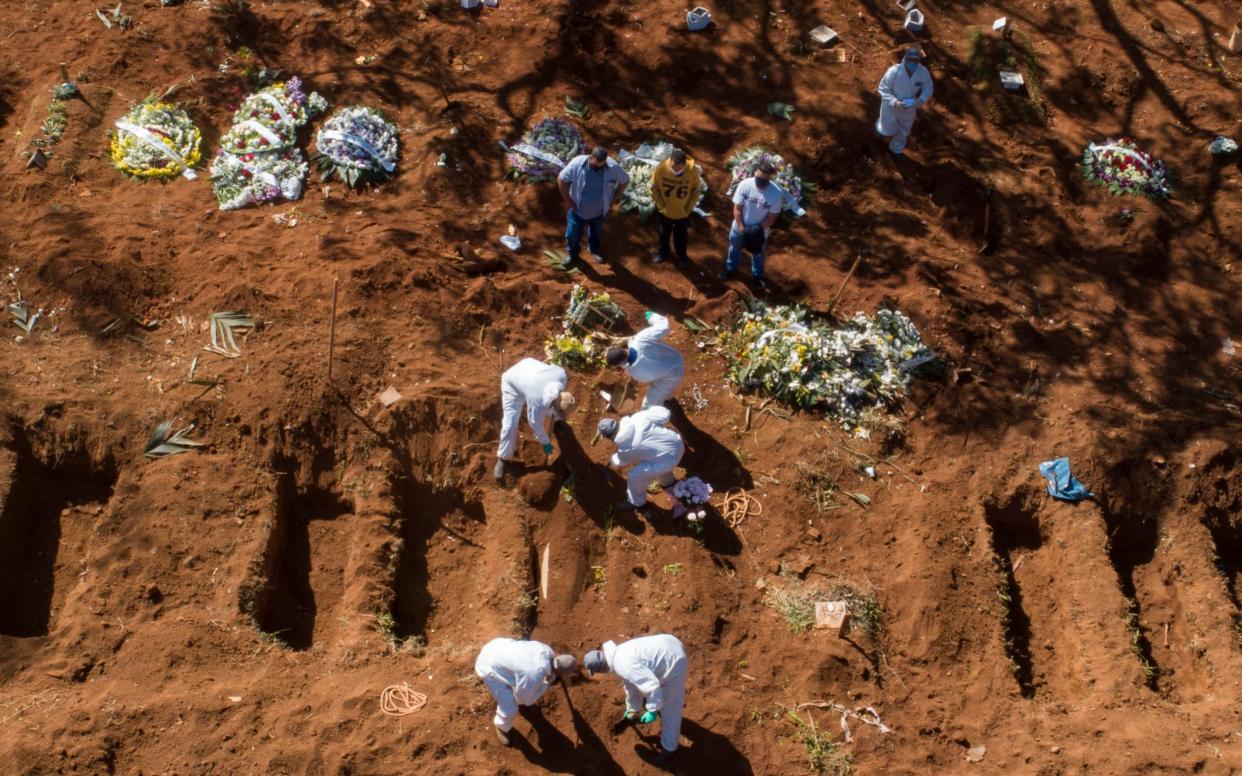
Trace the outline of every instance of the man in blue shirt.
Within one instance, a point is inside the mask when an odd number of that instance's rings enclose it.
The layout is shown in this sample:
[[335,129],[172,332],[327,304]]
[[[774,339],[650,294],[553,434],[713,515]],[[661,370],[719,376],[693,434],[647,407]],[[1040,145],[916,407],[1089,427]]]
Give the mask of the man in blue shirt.
[[570,269],[579,261],[582,232],[585,225],[588,232],[588,247],[593,257],[600,262],[605,260],[601,251],[602,231],[604,220],[629,183],[629,176],[617,161],[609,157],[607,149],[597,145],[590,154],[577,156],[568,163],[558,176],[558,185],[567,209],[567,226],[565,235],[568,256],[563,264],[564,269]]

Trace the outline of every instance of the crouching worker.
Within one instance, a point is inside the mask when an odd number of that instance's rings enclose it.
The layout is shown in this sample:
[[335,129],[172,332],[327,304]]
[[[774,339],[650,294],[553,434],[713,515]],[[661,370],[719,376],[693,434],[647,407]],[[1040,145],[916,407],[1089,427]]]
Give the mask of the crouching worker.
[[561,367],[542,363],[532,358],[525,358],[503,373],[501,380],[502,408],[503,415],[497,461],[493,473],[496,480],[502,480],[505,473],[505,462],[513,460],[517,450],[520,415],[525,405],[527,420],[536,439],[542,444],[545,455],[551,455],[554,450],[545,424],[549,415],[555,420],[561,420],[577,405],[574,396],[565,390],[567,383],[567,372]]
[[551,648],[541,642],[498,638],[487,643],[480,652],[475,662],[475,671],[498,704],[493,721],[497,738],[505,747],[511,744],[509,733],[518,712],[518,706],[533,706],[548,688],[560,678],[577,672],[577,662],[572,655],[555,655]]
[[605,642],[601,649],[587,652],[582,662],[589,675],[612,672],[621,679],[625,693],[625,710],[622,723],[649,724],[661,718],[660,751],[656,758],[657,765],[666,765],[678,748],[683,709],[687,667],[687,655],[681,642],[674,636],[665,634],[635,638],[618,645],[611,641]]
[[626,347],[614,347],[607,350],[605,357],[608,366],[623,369],[635,382],[649,385],[642,405],[642,410],[654,406],[663,406],[679,387],[685,376],[684,358],[678,350],[663,341],[669,332],[669,320],[664,316],[649,311],[645,314],[648,327],[629,339]]
[[671,485],[675,480],[673,473],[684,453],[684,444],[680,435],[667,425],[671,418],[669,411],[657,405],[617,420],[610,418],[601,419],[597,428],[599,435],[615,442],[617,449],[610,459],[610,466],[616,470],[631,466],[627,476],[627,499],[618,505],[618,510],[628,510],[645,506],[647,499],[647,488],[654,481],[663,486]]

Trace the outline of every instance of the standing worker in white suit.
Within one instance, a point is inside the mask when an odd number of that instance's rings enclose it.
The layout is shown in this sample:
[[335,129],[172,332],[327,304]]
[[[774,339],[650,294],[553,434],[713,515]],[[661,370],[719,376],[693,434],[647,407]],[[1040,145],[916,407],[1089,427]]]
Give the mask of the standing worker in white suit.
[[679,745],[687,669],[687,654],[680,640],[671,635],[664,634],[635,638],[618,645],[611,641],[605,642],[600,650],[589,651],[584,657],[583,665],[590,675],[609,672],[615,673],[622,680],[626,706],[623,721],[649,724],[661,717],[660,752],[655,761],[658,765],[668,764]]
[[550,646],[534,641],[521,641],[508,638],[497,638],[487,643],[480,652],[475,663],[476,673],[497,702],[497,709],[493,720],[497,738],[505,747],[511,744],[509,735],[520,706],[534,705],[548,688],[560,677],[572,674],[577,670],[577,662],[572,655],[555,655]]
[[620,419],[604,418],[600,420],[597,429],[600,435],[614,442],[618,448],[608,463],[615,469],[631,466],[627,476],[627,499],[619,504],[617,510],[638,509],[646,504],[648,487],[654,480],[663,486],[671,485],[675,479],[673,472],[684,453],[684,443],[680,435],[667,425],[671,419],[670,411],[660,406],[654,406]]
[[911,47],[905,53],[901,62],[889,68],[878,85],[878,92],[881,98],[880,112],[876,127],[877,134],[889,141],[889,150],[896,156],[902,156],[918,110],[931,100],[933,93],[933,83],[929,71],[921,63],[921,53],[918,48]]
[[555,420],[562,420],[576,405],[575,397],[565,390],[568,377],[566,371],[558,366],[545,364],[532,358],[526,358],[504,372],[501,379],[502,409],[503,413],[497,462],[493,472],[496,479],[501,481],[505,472],[505,462],[514,459],[517,449],[520,416],[524,405],[527,411],[527,420],[535,437],[542,444],[545,455],[551,455],[553,448],[546,427],[546,420],[550,414]]
[[648,311],[644,314],[649,326],[628,340],[627,347],[611,347],[605,354],[606,363],[611,367],[624,369],[635,382],[649,385],[642,404],[642,410],[654,406],[663,406],[681,384],[685,375],[684,357],[677,349],[663,342],[669,331],[669,320],[664,316]]

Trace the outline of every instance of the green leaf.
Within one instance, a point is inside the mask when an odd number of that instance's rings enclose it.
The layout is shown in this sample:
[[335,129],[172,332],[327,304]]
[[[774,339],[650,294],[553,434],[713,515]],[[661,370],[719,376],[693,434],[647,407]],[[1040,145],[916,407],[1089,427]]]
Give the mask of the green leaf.
[[228,358],[236,358],[241,356],[241,352],[237,345],[233,332],[236,328],[253,328],[255,324],[253,320],[244,313],[232,312],[219,312],[211,314],[209,319],[211,344],[204,349],[217,353]]
[[782,118],[788,121],[792,121],[792,113],[796,112],[797,108],[795,106],[781,102],[773,102],[768,105],[768,112],[772,115]]
[[160,423],[152,433],[144,451],[144,456],[155,458],[167,455],[183,453],[195,448],[204,446],[208,443],[189,439],[186,435],[195,429],[194,423],[174,433],[171,432],[172,426],[172,420]]

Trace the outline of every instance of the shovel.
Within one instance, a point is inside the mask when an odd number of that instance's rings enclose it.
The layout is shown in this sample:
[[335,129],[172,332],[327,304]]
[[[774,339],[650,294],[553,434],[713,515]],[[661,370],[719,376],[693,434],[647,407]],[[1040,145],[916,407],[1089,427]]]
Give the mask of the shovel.
[[[600,391],[600,395],[606,402],[605,411],[622,412],[628,399],[629,391],[632,381],[628,376],[622,390],[618,393],[619,398],[614,401],[614,395],[606,391]],[[590,443],[592,447],[597,443],[601,435],[597,430]]]

